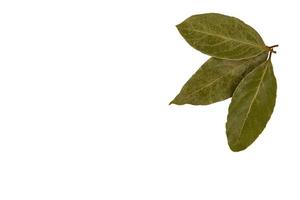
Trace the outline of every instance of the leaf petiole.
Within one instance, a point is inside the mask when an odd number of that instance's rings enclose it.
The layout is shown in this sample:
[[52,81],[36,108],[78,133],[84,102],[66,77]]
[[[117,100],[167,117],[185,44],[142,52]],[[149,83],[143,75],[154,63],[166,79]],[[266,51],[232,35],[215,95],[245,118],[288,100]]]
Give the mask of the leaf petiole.
[[269,48],[269,53],[268,60],[270,60],[273,53],[275,54],[278,52],[274,51],[274,48],[280,46],[278,45],[273,45],[271,46],[267,46],[268,50]]

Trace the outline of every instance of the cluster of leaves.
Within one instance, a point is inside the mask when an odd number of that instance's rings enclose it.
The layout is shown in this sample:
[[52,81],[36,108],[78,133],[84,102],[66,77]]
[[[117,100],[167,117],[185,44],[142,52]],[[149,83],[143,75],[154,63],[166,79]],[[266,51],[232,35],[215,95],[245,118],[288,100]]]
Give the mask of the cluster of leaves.
[[193,47],[201,52],[211,56],[187,82],[183,87],[180,92],[170,103],[180,105],[186,104],[199,105],[206,105],[221,101],[232,97],[229,109],[226,126],[226,132],[229,145],[232,151],[240,151],[245,149],[254,142],[264,129],[271,116],[275,105],[277,85],[272,66],[271,59],[272,53],[276,53],[273,49],[276,45],[269,47],[265,45],[263,39],[253,28],[236,18],[220,14],[212,13],[195,15],[190,17],[177,26],[180,33],[187,42]]

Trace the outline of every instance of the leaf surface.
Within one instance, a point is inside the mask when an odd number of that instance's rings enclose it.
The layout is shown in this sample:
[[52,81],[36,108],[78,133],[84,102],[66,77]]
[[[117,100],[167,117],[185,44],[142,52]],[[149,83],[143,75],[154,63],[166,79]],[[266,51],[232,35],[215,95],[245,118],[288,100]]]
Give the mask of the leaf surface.
[[196,49],[210,56],[219,58],[224,59],[244,59],[254,57],[268,51],[268,50],[259,34],[251,27],[243,22],[237,18],[215,13],[204,14],[194,15],[188,18],[177,26],[180,33],[189,44]]
[[243,79],[236,89],[233,95],[231,105],[230,103],[226,126],[226,132],[229,146],[234,151],[240,151],[245,149],[254,142],[261,133],[265,127],[270,118],[274,108],[276,99],[276,94],[277,86],[275,77],[273,71],[272,62],[269,60],[256,68]]
[[265,61],[267,57],[265,53],[254,58],[242,60],[227,60],[215,58],[211,58],[206,62],[203,65],[187,82],[183,87],[180,92],[170,104],[174,104],[181,105],[185,104],[200,105],[206,105],[221,101],[231,97],[234,91],[239,83],[245,75]]

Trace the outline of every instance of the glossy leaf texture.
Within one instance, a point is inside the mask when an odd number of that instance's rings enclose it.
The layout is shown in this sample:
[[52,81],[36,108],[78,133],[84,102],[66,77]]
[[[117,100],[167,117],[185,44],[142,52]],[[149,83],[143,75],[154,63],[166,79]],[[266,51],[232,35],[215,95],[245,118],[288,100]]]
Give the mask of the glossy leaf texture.
[[268,54],[264,53],[254,58],[241,60],[227,60],[215,58],[211,58],[206,62],[203,65],[187,82],[183,87],[180,92],[170,103],[171,104],[184,105],[182,104],[202,105],[206,105],[221,101],[231,97],[233,93],[237,86],[244,76],[267,59],[267,55]]
[[181,23],[177,25],[177,27],[180,33],[189,44],[196,49],[204,53],[213,57],[224,59],[245,59],[257,56],[269,50],[265,45],[262,38],[260,36],[254,29],[237,18],[215,13],[204,14],[194,15],[190,17]]
[[261,133],[265,127],[270,118],[274,108],[276,99],[276,94],[277,86],[275,77],[273,71],[272,62],[269,60],[262,64],[251,72],[243,79],[234,92],[231,103],[229,107],[229,111],[227,119],[226,128],[227,137],[230,148],[234,151],[240,151],[245,149],[254,142]]

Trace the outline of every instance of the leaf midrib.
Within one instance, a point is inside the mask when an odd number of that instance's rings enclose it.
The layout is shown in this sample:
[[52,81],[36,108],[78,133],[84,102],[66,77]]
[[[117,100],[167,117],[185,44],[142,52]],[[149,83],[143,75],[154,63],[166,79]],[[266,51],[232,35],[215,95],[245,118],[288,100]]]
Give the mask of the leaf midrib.
[[262,82],[265,76],[267,70],[269,66],[267,62],[266,64],[267,66],[265,68],[264,73],[263,71],[262,77],[260,81],[254,96],[253,99],[252,99],[247,112],[246,115],[245,119],[244,119],[242,127],[241,127],[238,141],[240,140],[240,136],[241,136],[245,125],[247,120],[248,120],[249,115],[253,104],[258,94],[262,84]]
[[191,26],[193,31],[208,35],[219,37],[225,40],[229,40],[245,44],[256,47],[265,51],[267,50],[265,46],[263,45],[258,45],[254,43],[251,43],[235,39],[230,37],[226,37],[222,35],[218,34],[215,34],[204,31],[199,30],[194,28],[194,26],[190,23]]
[[217,81],[225,77],[229,74],[236,70],[238,68],[242,65],[244,65],[250,62],[249,60],[248,60],[235,67],[232,69],[227,72],[229,73],[226,73],[223,75],[215,79],[202,87],[196,90],[190,94],[186,97],[185,96],[184,100],[188,100],[191,97],[196,93],[197,93],[206,88],[212,85]]

